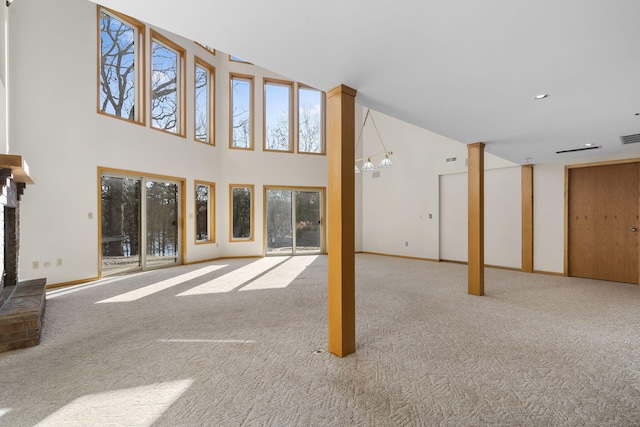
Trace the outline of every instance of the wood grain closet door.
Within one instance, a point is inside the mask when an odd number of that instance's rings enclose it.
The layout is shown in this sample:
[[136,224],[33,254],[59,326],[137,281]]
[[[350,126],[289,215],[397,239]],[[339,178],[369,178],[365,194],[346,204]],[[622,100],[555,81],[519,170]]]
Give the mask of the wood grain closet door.
[[639,215],[640,193],[640,163],[635,163],[622,164],[569,169],[569,218],[568,245],[569,275],[573,276],[632,283],[638,283],[639,260],[638,255],[638,237],[640,233],[633,230],[640,227]]

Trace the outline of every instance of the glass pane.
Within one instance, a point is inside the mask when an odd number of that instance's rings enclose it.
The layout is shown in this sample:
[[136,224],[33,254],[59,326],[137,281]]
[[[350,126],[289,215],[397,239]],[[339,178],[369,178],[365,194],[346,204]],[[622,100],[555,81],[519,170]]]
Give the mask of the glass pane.
[[178,184],[150,181],[146,181],[146,267],[154,267],[178,262]]
[[104,176],[101,182],[101,213],[102,239],[102,272],[103,276],[115,274],[128,270],[140,268],[141,264],[140,243],[140,200],[141,180],[135,179]]
[[321,249],[321,207],[320,192],[298,191],[295,198],[296,218],[296,253],[318,253]]
[[252,220],[252,209],[251,202],[252,196],[250,187],[234,187],[232,190],[232,208],[233,212],[232,235],[232,239],[250,239],[252,236],[251,224]]
[[271,83],[265,83],[265,127],[266,149],[288,151],[290,150],[290,108],[291,86]]
[[292,192],[288,190],[275,190],[269,189],[266,194],[267,236],[267,253],[291,254],[293,250],[292,217]]
[[100,96],[100,111],[130,120],[137,120],[135,111],[136,97],[135,83],[136,77],[136,46],[137,30],[102,10],[100,16],[101,40]]
[[152,44],[152,63],[151,82],[152,104],[151,118],[153,127],[176,133],[179,131],[178,126],[178,96],[177,92],[178,66],[178,53],[158,42],[154,40]]
[[209,107],[210,103],[209,96],[209,72],[206,68],[197,65],[195,71],[195,111],[196,121],[195,138],[200,141],[209,142],[209,116],[210,118]]
[[314,89],[300,88],[299,93],[299,152],[318,153],[323,153],[322,140],[322,113],[322,92]]
[[209,192],[210,188],[209,185],[202,185],[198,184],[196,187],[196,241],[209,241]]
[[250,80],[233,77],[232,80],[232,147],[243,148],[251,148],[251,99],[252,81]]

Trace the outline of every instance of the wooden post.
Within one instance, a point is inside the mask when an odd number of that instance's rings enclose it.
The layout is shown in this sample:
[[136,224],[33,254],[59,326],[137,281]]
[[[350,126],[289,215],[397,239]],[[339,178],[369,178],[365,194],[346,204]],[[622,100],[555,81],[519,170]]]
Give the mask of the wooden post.
[[332,354],[343,357],[355,352],[355,178],[354,174],[355,154],[355,100],[357,91],[342,84],[328,92],[328,232],[328,349]]
[[468,293],[472,295],[480,296],[484,295],[484,150],[485,144],[481,143],[468,144]]
[[533,232],[534,228],[533,219],[533,165],[523,165],[521,170],[522,202],[522,272],[533,272]]

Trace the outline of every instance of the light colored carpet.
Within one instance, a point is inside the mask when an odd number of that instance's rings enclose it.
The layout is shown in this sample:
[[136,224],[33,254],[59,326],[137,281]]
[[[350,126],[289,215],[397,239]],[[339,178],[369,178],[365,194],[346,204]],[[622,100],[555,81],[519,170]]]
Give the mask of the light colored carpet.
[[58,425],[65,426],[121,425],[126,426],[452,426],[640,426],[640,287],[634,285],[486,269],[486,297],[466,295],[466,266],[368,255],[357,255],[357,353],[343,359],[314,351],[326,349],[326,257],[228,260],[148,272],[48,294],[43,340],[39,347],[0,354],[0,426]]

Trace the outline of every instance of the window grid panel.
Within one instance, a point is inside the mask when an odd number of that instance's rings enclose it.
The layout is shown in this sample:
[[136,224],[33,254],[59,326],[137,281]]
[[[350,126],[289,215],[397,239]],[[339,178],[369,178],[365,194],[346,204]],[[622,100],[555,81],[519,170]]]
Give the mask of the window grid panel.
[[293,152],[292,135],[293,137],[292,127],[293,83],[273,80],[265,79],[264,86],[264,150],[269,151],[278,151]]
[[200,181],[195,181],[195,213],[194,217],[195,225],[195,244],[210,243],[215,243],[215,183]]
[[230,241],[253,241],[253,222],[254,216],[253,212],[254,204],[254,189],[253,185],[230,185],[230,237]]
[[230,74],[230,102],[231,106],[230,123],[231,128],[230,137],[230,148],[245,149],[253,149],[253,77]]
[[152,40],[152,61],[151,81],[152,105],[151,109],[152,113],[152,121],[151,125],[156,128],[175,133],[179,133],[179,106],[178,87],[179,71],[178,66],[179,58],[179,54],[175,51],[156,40]]
[[144,103],[140,94],[141,83],[139,75],[142,68],[139,55],[144,45],[144,26],[138,22],[123,15],[99,7],[99,48],[100,54],[99,63],[98,112],[103,113],[134,122],[143,123],[142,107]]
[[204,142],[209,142],[209,101],[209,74],[207,69],[199,65],[196,65],[195,70],[195,118],[196,122],[195,131],[195,139]]
[[298,89],[298,152],[305,153],[324,154],[324,94],[320,91],[309,87],[301,86]]

